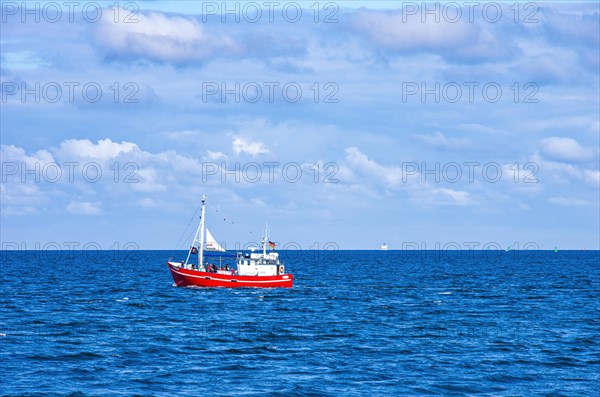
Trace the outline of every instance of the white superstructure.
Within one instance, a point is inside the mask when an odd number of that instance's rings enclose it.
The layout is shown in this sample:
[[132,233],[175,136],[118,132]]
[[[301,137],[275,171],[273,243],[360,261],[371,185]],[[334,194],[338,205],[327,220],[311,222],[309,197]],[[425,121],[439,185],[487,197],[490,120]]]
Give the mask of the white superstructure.
[[258,253],[253,252],[245,254],[238,252],[236,258],[237,270],[237,274],[243,276],[272,276],[284,274],[284,265],[280,262],[278,253],[274,252],[267,253],[267,244],[269,244],[268,235],[268,229],[265,229],[265,234],[262,242],[263,246],[262,252]]

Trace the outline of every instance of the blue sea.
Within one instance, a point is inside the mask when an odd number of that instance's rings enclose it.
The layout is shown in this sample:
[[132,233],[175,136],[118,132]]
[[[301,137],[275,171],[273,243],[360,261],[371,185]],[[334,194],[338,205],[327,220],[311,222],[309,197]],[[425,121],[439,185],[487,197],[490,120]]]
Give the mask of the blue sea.
[[175,287],[165,262],[171,257],[178,261],[186,253],[174,251],[115,251],[65,252],[3,251],[0,278],[0,395],[142,396],[203,395],[282,396],[401,396],[406,395],[597,396],[600,389],[600,257],[599,251],[454,251],[282,251],[287,270],[296,276],[293,289],[204,289]]

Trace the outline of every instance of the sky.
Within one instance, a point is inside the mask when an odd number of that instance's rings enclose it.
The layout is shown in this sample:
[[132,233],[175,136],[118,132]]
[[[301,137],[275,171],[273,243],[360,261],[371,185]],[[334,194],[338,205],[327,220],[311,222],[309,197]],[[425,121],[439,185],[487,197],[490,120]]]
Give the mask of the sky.
[[266,223],[279,249],[377,249],[384,242],[392,249],[600,249],[600,165],[599,6],[597,2],[301,2],[198,2],[192,1],[84,2],[1,2],[0,130],[2,171],[0,212],[2,249],[183,249],[190,243],[201,195],[207,195],[206,222],[216,239],[230,250],[259,240]]

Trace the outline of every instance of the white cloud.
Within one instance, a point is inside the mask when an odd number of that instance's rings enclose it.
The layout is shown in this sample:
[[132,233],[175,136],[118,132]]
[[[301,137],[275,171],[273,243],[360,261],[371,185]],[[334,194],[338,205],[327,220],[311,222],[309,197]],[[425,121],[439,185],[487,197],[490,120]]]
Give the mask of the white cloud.
[[[139,192],[162,192],[169,188],[179,189],[202,174],[202,166],[199,160],[181,155],[173,150],[155,153],[141,150],[137,144],[130,142],[114,142],[110,139],[102,139],[96,142],[85,139],[68,139],[61,142],[52,152],[41,150],[29,154],[22,148],[11,145],[2,145],[2,155],[3,165],[8,162],[15,163],[4,167],[10,172],[14,170],[13,175],[4,175],[7,183],[2,184],[2,204],[14,206],[47,203],[50,197],[59,198],[72,188],[81,193],[108,191],[123,193],[133,190]],[[24,169],[34,170],[24,178]],[[86,169],[92,162],[97,163],[94,167]]]
[[143,151],[140,154],[141,158],[140,160],[161,168],[172,169],[177,172],[188,175],[191,174],[201,174],[202,170],[202,165],[196,158],[188,157],[180,154],[173,150],[157,153],[155,154]]
[[411,202],[418,206],[426,207],[443,206],[465,206],[474,204],[475,202],[470,193],[466,191],[446,188],[436,188],[426,184],[422,184],[416,189],[409,190],[409,198]]
[[470,192],[444,188],[433,189],[433,193],[437,195],[439,198],[438,202],[441,204],[462,205],[468,205],[471,201],[471,197],[469,193]]
[[584,175],[583,173],[584,181],[591,186],[598,188],[600,188],[600,171],[596,170],[584,170]]
[[72,214],[77,215],[101,215],[102,211],[100,203],[96,202],[85,202],[71,201],[67,207],[67,211]]
[[24,149],[13,145],[1,145],[0,150],[0,155],[3,163],[12,162],[18,163],[19,168],[22,165],[19,163],[25,163],[28,169],[34,169],[37,167],[42,167],[47,164],[55,162],[55,161],[51,153],[46,150],[39,150],[31,155],[27,155]]
[[252,200],[251,198],[251,203],[255,205],[256,206],[261,207],[265,207],[267,206],[265,202],[262,200],[257,198],[253,198]]
[[[549,53],[545,53],[525,58],[520,65],[517,66],[515,72],[538,84],[547,83],[556,83],[567,82],[577,77],[577,69],[579,65],[577,58],[577,54],[572,51],[561,51],[558,54]],[[558,50],[554,49],[553,52],[559,52]]]
[[138,201],[138,205],[143,208],[153,208],[158,206],[157,202],[154,199],[147,197]]
[[183,130],[181,131],[174,131],[164,132],[163,135],[164,135],[171,139],[177,140],[182,139],[187,141],[189,139],[195,137],[196,137],[200,134],[196,131],[192,130]]
[[382,165],[369,158],[356,147],[350,147],[345,150],[346,156],[346,161],[350,170],[350,175],[361,175],[367,179],[351,185],[352,190],[364,192],[362,193],[367,194],[376,195],[369,186],[383,183],[384,188],[395,189],[404,186],[413,202],[420,205],[436,206],[439,205],[455,205],[462,206],[475,203],[469,192],[461,190],[435,187],[428,183],[420,181],[420,174],[410,169],[410,173],[407,167],[406,173],[403,177],[403,168],[391,165],[389,166]]
[[470,141],[464,138],[457,138],[447,137],[442,133],[438,131],[431,135],[425,134],[419,134],[413,135],[418,139],[426,144],[435,148],[444,149],[461,149],[470,147],[471,145]]
[[532,162],[536,163],[545,175],[552,175],[554,181],[564,183],[570,180],[581,180],[581,172],[578,168],[571,164],[564,162],[545,160],[537,150],[532,157]]
[[2,145],[0,151],[0,158],[2,162],[2,182],[0,186],[0,202],[2,215],[24,215],[33,214],[39,211],[38,207],[46,203],[54,195],[54,190],[46,191],[39,188],[45,183],[53,187],[55,184],[46,182],[55,177],[55,173],[58,167],[51,153],[45,150],[39,150],[31,154],[27,154],[24,149],[13,145]]
[[[525,183],[524,180],[533,181],[540,177],[534,168],[528,167],[520,167],[518,171],[518,183],[513,180],[513,172],[510,168],[512,164],[502,166],[503,183],[486,183],[476,175],[475,183],[469,183],[467,174],[463,173],[463,177],[459,183],[450,183],[441,177],[437,183],[430,174],[425,180],[418,169],[410,168],[414,163],[408,163],[383,165],[370,158],[355,147],[348,147],[346,151],[345,162],[340,165],[348,169],[348,178],[339,179],[345,186],[349,186],[351,191],[379,198],[398,195],[405,195],[410,204],[421,207],[457,206],[461,207],[497,203],[498,191],[506,192],[508,183],[513,186],[510,190],[511,194],[517,194],[524,193],[528,195],[539,193],[542,187],[540,183]],[[507,198],[513,199],[509,194]]]
[[463,16],[454,22],[446,18],[441,18],[437,20],[433,17],[428,17],[423,21],[419,13],[411,15],[400,11],[375,11],[362,9],[357,11],[352,15],[350,24],[354,30],[366,36],[377,47],[383,50],[405,52],[424,52],[428,51],[448,57],[466,60],[480,60],[505,58],[517,51],[509,51],[506,46],[510,42],[497,40],[490,30],[490,24],[480,24],[468,22],[464,14],[467,10],[462,10]]
[[[143,198],[150,192],[163,194],[169,190],[177,194],[193,191],[202,173],[201,160],[181,155],[174,151],[150,152],[141,150],[137,144],[130,142],[114,142],[110,139],[103,139],[95,142],[85,139],[67,139],[58,144],[52,151],[40,150],[28,154],[23,148],[12,145],[2,145],[2,166],[10,171],[14,168],[14,175],[2,175],[7,182],[0,184],[0,199],[2,214],[31,214],[31,208],[37,208],[37,212],[45,212],[57,207],[67,208],[69,213],[92,215],[102,213],[102,206],[89,199],[90,195],[101,197],[103,202],[115,199],[122,200],[129,197],[125,202],[131,206],[147,208],[157,205],[154,199]],[[25,166],[29,170],[33,170],[23,183]],[[96,163],[94,167],[84,171],[92,161]],[[4,165],[9,161],[14,163],[14,167]],[[72,197],[85,197],[80,200],[71,200]]]
[[137,191],[144,192],[160,192],[164,191],[168,188],[158,181],[158,175],[156,169],[148,168],[137,170],[135,177],[137,182],[132,184],[133,189]]
[[214,151],[208,150],[207,153],[207,159],[213,161],[223,160],[227,160],[228,157],[222,152],[218,151]]
[[21,51],[7,51],[2,54],[3,67],[10,69],[25,70],[30,70],[44,68],[48,68],[52,66],[51,63],[46,60],[39,54],[32,51],[25,50]]
[[38,213],[38,212],[37,208],[29,206],[19,206],[17,207],[9,206],[1,209],[1,214],[7,216],[12,216],[33,215]]
[[244,153],[254,156],[269,153],[269,149],[261,142],[252,142],[240,137],[235,136],[233,140],[232,147],[233,152],[237,155]]
[[[136,23],[113,23],[113,13],[105,13],[99,23],[95,32],[95,40],[108,51],[109,55],[115,55],[130,58],[142,57],[150,60],[163,62],[184,63],[206,59],[216,55],[222,55],[238,51],[236,43],[227,36],[216,36],[208,34],[203,27],[194,19],[175,16],[170,16],[157,12],[135,14]],[[119,10],[125,15],[129,14],[129,10]]]
[[516,163],[503,164],[501,167],[501,180],[504,184],[504,188],[509,187],[516,191],[527,193],[535,193],[539,191],[541,187],[540,178],[540,168],[538,163],[531,162],[531,163]]
[[[554,130],[559,129],[567,131],[588,131],[592,133],[598,133],[600,129],[600,123],[596,115],[591,114],[587,115],[562,115],[559,117],[553,117],[549,116],[530,121],[526,121],[524,125],[533,130]],[[589,102],[594,97],[589,97],[582,95],[576,102]],[[571,100],[567,96],[562,99]]]
[[0,196],[2,204],[12,204],[16,205],[31,204],[35,203],[35,200],[40,198],[42,195],[37,184],[22,183],[19,179],[12,181],[7,180],[7,183],[0,184]]
[[370,159],[356,147],[345,148],[346,160],[352,168],[355,171],[369,177],[374,177],[384,182],[389,185],[396,185],[402,182],[402,169],[399,167],[381,165],[375,161]]
[[[535,177],[538,179],[542,187],[550,183],[561,186],[561,189],[568,185],[575,186],[581,186],[586,185],[600,190],[600,171],[596,169],[583,169],[581,165],[558,161],[554,161],[546,160],[537,150],[530,159],[533,163],[537,164],[539,171]],[[519,170],[522,179],[525,175],[524,170]],[[512,176],[512,171],[507,168],[506,174]]]
[[441,48],[449,46],[454,47],[460,45],[473,37],[469,25],[462,23],[451,23],[444,21],[437,23],[431,19],[433,23],[421,22],[420,15],[405,15],[401,12],[388,12],[360,10],[354,14],[353,24],[355,28],[366,33],[376,44],[388,49],[407,50]]
[[465,131],[484,134],[503,134],[499,129],[493,128],[489,126],[477,123],[463,123],[458,125],[458,127],[461,131]]
[[574,4],[574,9],[569,9],[568,6],[556,7],[543,7],[543,15],[546,20],[545,27],[550,35],[550,40],[556,40],[571,44],[576,43],[597,49],[600,42],[598,11],[597,4],[590,3],[589,5],[585,4]]
[[129,153],[135,150],[138,151],[139,149],[137,145],[133,143],[124,141],[120,143],[114,142],[107,138],[94,143],[87,139],[82,140],[74,139],[69,139],[62,142],[59,148],[56,152],[57,156],[63,158],[75,159],[80,158],[94,159],[102,161],[106,161],[115,158],[123,153]]
[[540,142],[542,154],[551,159],[561,161],[580,161],[588,159],[593,155],[593,151],[590,149],[582,147],[577,141],[571,138],[555,137],[548,137],[550,138],[545,138]]

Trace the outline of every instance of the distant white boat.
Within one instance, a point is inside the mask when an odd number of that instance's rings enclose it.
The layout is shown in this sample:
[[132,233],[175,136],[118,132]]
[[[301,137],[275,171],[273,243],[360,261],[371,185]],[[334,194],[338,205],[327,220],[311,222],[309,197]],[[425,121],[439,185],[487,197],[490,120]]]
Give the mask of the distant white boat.
[[385,242],[381,245],[380,249],[383,251],[387,251],[388,249],[388,247],[386,243]]

